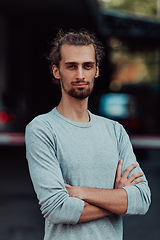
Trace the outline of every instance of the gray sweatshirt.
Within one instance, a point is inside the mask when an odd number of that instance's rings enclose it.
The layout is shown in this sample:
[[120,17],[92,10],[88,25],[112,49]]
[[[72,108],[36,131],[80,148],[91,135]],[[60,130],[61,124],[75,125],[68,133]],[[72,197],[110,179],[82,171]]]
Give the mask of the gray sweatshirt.
[[[45,219],[45,233],[44,240],[97,240],[121,240],[123,234],[122,217],[115,214],[96,220],[84,223],[77,223],[84,207],[84,202],[78,198],[69,197],[68,193],[65,188],[64,184],[67,183],[73,186],[84,186],[96,188],[113,189],[118,161],[122,158],[124,160],[122,172],[130,165],[136,161],[129,138],[124,129],[119,123],[93,114],[89,112],[90,116],[90,122],[84,124],[71,121],[63,116],[55,108],[47,114],[41,115],[32,120],[26,128],[26,154],[29,165],[29,169],[34,188],[41,207],[41,211]],[[127,193],[128,199],[128,208],[125,215],[145,214],[149,208],[150,202],[150,190],[145,176],[144,181],[136,185],[132,186],[124,187]],[[138,165],[131,173],[142,171]]]

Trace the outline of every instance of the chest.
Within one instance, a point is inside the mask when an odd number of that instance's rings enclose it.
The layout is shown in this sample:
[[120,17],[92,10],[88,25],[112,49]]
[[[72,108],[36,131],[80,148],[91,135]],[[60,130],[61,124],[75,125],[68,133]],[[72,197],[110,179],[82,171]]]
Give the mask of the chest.
[[103,131],[99,129],[86,129],[71,131],[65,128],[61,137],[57,137],[57,156],[62,172],[65,182],[72,185],[78,185],[91,187],[104,188],[113,188],[115,176],[118,160],[119,160],[116,142],[114,140],[110,135],[107,130],[103,129]]

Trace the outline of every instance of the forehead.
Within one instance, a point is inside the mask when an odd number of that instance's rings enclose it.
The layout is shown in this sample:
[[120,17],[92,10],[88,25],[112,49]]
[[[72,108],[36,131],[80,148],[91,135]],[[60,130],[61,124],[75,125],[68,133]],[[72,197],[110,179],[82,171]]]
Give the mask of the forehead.
[[68,62],[87,62],[94,61],[95,63],[95,52],[94,48],[92,44],[85,46],[79,46],[64,44],[61,48],[61,57],[62,57],[61,61]]

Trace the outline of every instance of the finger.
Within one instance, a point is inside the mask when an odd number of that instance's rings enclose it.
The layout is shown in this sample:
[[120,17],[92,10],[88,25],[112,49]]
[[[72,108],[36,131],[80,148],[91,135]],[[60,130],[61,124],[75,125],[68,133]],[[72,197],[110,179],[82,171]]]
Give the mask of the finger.
[[139,173],[135,173],[131,175],[128,179],[128,180],[130,183],[134,181],[136,179],[143,176],[145,174],[142,172],[137,172]]
[[123,174],[123,178],[126,178],[127,179],[130,173],[133,169],[137,167],[137,163],[133,163],[135,164],[132,164],[125,170]]
[[135,185],[139,183],[144,181],[144,178],[139,178],[135,179],[134,181],[132,181],[131,185]]
[[68,184],[65,184],[65,188],[68,188],[72,186]]
[[119,181],[121,179],[121,175],[122,171],[123,160],[121,159],[118,164],[116,172],[116,181]]

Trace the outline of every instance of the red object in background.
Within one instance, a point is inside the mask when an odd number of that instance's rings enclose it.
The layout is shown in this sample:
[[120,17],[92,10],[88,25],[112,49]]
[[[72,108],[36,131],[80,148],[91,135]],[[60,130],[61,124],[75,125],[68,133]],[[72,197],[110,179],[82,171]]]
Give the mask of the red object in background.
[[130,118],[132,119],[127,118],[129,119],[120,119],[119,122],[126,128],[130,128],[135,130],[140,128],[141,127],[141,123],[139,119],[133,118],[134,119]]
[[0,124],[4,124],[8,121],[8,117],[7,113],[3,112],[0,112]]
[[3,111],[1,112],[0,113],[0,124],[6,124],[4,123],[13,124],[15,123],[17,118],[16,119],[16,115],[12,113],[7,113]]

